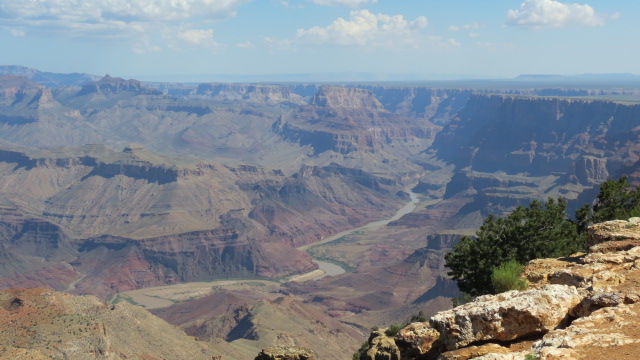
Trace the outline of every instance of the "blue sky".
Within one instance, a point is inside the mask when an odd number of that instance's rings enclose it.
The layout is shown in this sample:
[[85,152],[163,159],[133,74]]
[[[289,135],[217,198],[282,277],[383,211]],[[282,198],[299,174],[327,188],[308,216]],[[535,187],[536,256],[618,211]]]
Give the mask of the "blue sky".
[[511,77],[523,74],[640,73],[640,20],[640,3],[635,1],[587,0],[578,2],[545,0],[181,0],[0,0],[0,65],[18,64],[53,72],[81,72],[160,80],[170,75],[342,73],[364,72],[378,74],[415,74],[420,77]]

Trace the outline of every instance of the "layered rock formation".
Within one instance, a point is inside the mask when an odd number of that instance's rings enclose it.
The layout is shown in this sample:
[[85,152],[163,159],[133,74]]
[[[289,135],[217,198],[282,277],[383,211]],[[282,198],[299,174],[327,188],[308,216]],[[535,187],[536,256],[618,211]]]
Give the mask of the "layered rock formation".
[[240,84],[200,84],[195,93],[197,95],[211,97],[219,101],[234,101],[241,100],[260,103],[273,105],[281,103],[299,104],[304,104],[303,97],[297,94],[291,87],[278,85]]
[[[0,213],[0,225],[4,230],[3,252],[4,266],[0,279],[2,286],[47,285],[57,289],[103,296],[120,291],[159,284],[227,277],[279,276],[314,270],[310,257],[294,248],[317,240],[343,228],[348,228],[392,212],[403,201],[395,196],[396,180],[334,165],[327,167],[305,167],[289,178],[281,172],[252,166],[227,166],[218,164],[184,163],[152,153],[134,144],[119,153],[97,146],[32,153],[3,149],[0,173],[3,183],[0,195],[5,204]],[[41,276],[47,271],[53,276]]]
[[445,163],[455,167],[451,181],[447,184],[444,199],[452,203],[466,201],[457,214],[449,218],[451,227],[461,229],[473,228],[479,225],[479,221],[490,213],[499,214],[507,212],[517,205],[527,205],[532,198],[561,197],[570,200],[570,213],[581,205],[581,194],[589,192],[608,178],[633,172],[630,167],[640,158],[639,133],[634,124],[640,112],[640,106],[615,102],[553,98],[473,94],[465,106],[437,135],[427,152]]
[[638,280],[640,276],[640,247],[636,246],[640,237],[640,218],[633,218],[628,221],[614,221],[594,225],[589,228],[589,238],[592,245],[588,253],[561,259],[540,259],[530,262],[522,273],[529,282],[529,289],[479,297],[472,302],[435,315],[427,323],[413,323],[401,330],[392,340],[381,332],[374,332],[369,341],[370,347],[363,359],[386,359],[523,359],[527,358],[544,359],[603,359],[633,357],[640,355],[640,336],[635,327],[635,319],[639,317],[640,288]]
[[160,91],[143,86],[142,83],[136,80],[125,80],[121,78],[114,78],[108,75],[97,81],[85,84],[77,95],[79,96],[91,94],[116,94],[122,91],[131,92],[138,95],[162,95]]
[[421,87],[365,87],[364,88],[371,90],[386,110],[396,113],[416,117],[429,119],[436,124],[441,125],[448,123],[451,117],[464,107],[472,94],[472,90],[444,89],[436,89]]
[[[276,125],[283,137],[289,140],[311,145],[317,154],[330,150],[342,154],[358,151],[373,152],[382,150],[384,146],[400,139],[408,140],[412,138],[432,140],[439,128],[428,121],[418,121],[392,114],[385,109],[372,92],[363,89],[339,87],[322,87],[312,99],[309,107],[304,108],[289,122],[281,122]],[[423,148],[429,145],[425,143]]]
[[455,163],[459,169],[468,168],[475,171],[490,173],[501,171],[511,174],[525,173],[531,176],[545,176],[556,172],[573,174],[581,184],[597,184],[605,180],[623,164],[632,164],[638,160],[638,132],[631,120],[638,117],[640,106],[600,101],[585,101],[565,99],[537,99],[492,95],[472,95],[465,107],[442,131],[434,143],[434,148],[442,158]]

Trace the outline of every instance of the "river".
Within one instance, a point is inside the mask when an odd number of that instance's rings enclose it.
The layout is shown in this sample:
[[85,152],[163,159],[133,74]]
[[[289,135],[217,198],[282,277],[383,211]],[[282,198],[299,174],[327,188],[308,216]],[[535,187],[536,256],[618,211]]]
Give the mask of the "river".
[[[419,201],[418,195],[409,189],[404,189],[410,195],[410,201],[397,211],[392,217],[382,220],[378,220],[356,228],[347,230],[325,238],[315,243],[300,247],[299,249],[307,252],[312,247],[317,246],[322,244],[326,244],[356,232],[371,231],[381,228],[393,221],[400,219],[401,217],[414,211]],[[326,276],[335,276],[346,272],[345,269],[337,264],[313,258],[314,263],[318,264],[319,269],[323,271],[323,274],[312,278],[309,280],[318,280]]]
[[[211,282],[199,282],[176,284],[128,291],[114,295],[110,302],[125,301],[143,306],[149,309],[165,307],[175,303],[202,296],[211,293],[217,287],[234,285],[267,286],[278,287],[279,283],[275,281],[248,279],[239,279],[235,280],[219,280]],[[412,212],[416,207],[419,201],[418,195],[406,189],[410,196],[410,201],[389,218],[384,220],[375,221],[354,229],[347,230],[325,238],[318,242],[298,248],[307,251],[310,247],[331,242],[358,231],[371,231],[386,226],[389,222],[399,219],[404,215]],[[320,279],[326,276],[334,276],[344,273],[345,269],[338,265],[330,262],[314,259],[314,263],[318,263],[319,269],[309,273],[289,277],[288,281],[297,281],[301,282]]]

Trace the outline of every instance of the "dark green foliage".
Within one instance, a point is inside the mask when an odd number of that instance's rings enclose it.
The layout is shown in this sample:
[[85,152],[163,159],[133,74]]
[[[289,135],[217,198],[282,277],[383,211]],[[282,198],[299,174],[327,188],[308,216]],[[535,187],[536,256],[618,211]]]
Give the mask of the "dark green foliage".
[[420,310],[417,315],[413,315],[410,319],[409,323],[418,322],[425,322],[428,320],[427,316],[425,316],[422,310]]
[[492,286],[497,293],[513,290],[524,290],[527,286],[526,280],[521,277],[520,275],[523,269],[523,265],[514,260],[511,260],[502,264],[498,267],[494,268],[491,278],[492,278]]
[[365,342],[362,343],[360,348],[358,349],[356,353],[353,354],[352,359],[353,360],[358,360],[362,358],[369,348],[369,343],[365,341]]
[[631,186],[626,176],[616,180],[608,180],[601,185],[599,193],[592,209],[586,204],[576,212],[576,223],[580,232],[584,232],[589,224],[619,219],[625,220],[631,217],[640,215],[640,188]]
[[385,335],[392,337],[396,335],[399,331],[408,325],[408,323],[404,322],[406,323],[395,324],[391,324],[385,331]]
[[454,308],[465,304],[474,301],[475,297],[470,295],[470,294],[463,292],[462,292],[460,296],[452,298],[452,305]]
[[566,200],[561,198],[555,200],[550,198],[544,203],[534,199],[527,208],[520,206],[505,218],[501,218],[491,214],[484,221],[475,238],[465,237],[454,246],[454,250],[445,256],[446,266],[450,269],[449,273],[457,282],[460,290],[474,296],[491,293],[495,293],[491,278],[493,269],[510,260],[514,260],[520,263],[525,263],[533,259],[545,257],[559,257],[568,255],[581,249],[584,242],[577,232],[575,224],[566,218]]

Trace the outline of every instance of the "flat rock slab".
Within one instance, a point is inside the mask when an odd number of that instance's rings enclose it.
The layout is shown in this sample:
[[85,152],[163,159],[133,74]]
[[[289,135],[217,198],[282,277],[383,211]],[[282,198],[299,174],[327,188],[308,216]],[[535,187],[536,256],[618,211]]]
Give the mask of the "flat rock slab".
[[524,291],[512,291],[496,295],[481,296],[475,301],[453,309],[439,313],[430,319],[430,325],[441,333],[441,340],[448,351],[457,349],[479,341],[508,341],[536,334],[542,334],[554,329],[566,323],[568,315],[583,299],[584,295],[574,287],[562,285],[547,285],[542,288]]

